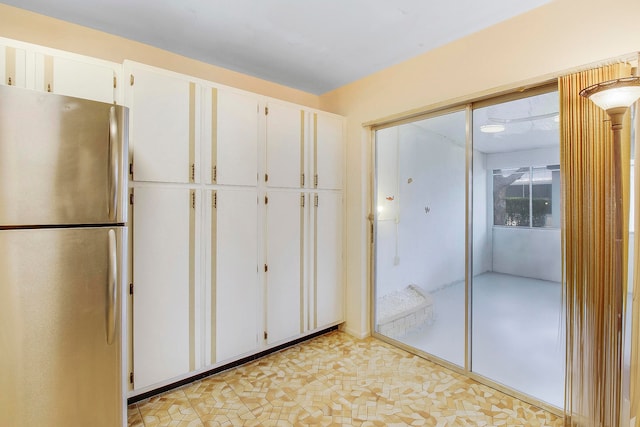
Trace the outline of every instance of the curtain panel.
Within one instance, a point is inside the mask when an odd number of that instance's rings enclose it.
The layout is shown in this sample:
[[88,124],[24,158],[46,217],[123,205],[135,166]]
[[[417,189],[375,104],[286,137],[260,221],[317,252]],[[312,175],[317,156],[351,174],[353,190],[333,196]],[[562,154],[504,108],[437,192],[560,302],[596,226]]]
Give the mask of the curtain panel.
[[[626,291],[630,155],[630,122],[627,113],[623,129],[620,159],[621,170],[616,172],[614,168],[613,134],[607,114],[590,101],[579,95],[580,90],[593,84],[631,75],[631,66],[627,64],[614,64],[565,76],[559,79],[562,203],[563,306],[565,311],[566,334],[565,426],[598,427],[620,427],[623,339],[619,315],[623,312],[624,298],[620,296],[620,285],[624,296]],[[615,197],[615,173],[622,173],[623,231],[622,250],[615,251]]]

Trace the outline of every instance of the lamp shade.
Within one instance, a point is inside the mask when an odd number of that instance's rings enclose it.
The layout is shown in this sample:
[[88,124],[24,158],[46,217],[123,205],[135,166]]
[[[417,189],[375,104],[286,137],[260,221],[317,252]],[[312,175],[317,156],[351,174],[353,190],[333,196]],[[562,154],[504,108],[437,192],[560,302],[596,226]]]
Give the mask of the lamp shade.
[[606,111],[616,108],[627,108],[640,98],[640,77],[628,77],[599,83],[588,87],[580,91],[580,95],[589,99],[599,107]]

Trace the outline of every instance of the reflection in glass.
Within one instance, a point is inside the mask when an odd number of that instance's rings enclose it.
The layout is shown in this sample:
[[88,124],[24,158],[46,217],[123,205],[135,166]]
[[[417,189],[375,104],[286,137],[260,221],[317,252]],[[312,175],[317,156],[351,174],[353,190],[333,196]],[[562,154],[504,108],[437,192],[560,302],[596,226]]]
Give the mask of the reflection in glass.
[[376,237],[375,310],[377,332],[460,366],[464,366],[465,234],[465,111],[448,114],[376,131]]

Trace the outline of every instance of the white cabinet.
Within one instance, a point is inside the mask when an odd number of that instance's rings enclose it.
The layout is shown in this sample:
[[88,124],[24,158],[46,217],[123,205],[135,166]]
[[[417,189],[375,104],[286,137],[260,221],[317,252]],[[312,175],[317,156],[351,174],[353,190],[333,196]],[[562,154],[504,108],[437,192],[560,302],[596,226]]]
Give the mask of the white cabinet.
[[124,71],[127,82],[125,98],[130,110],[130,144],[132,155],[134,203],[133,208],[133,366],[136,393],[295,339],[310,331],[337,324],[344,319],[342,252],[343,118],[133,62],[126,61]]
[[259,344],[260,313],[262,305],[260,301],[261,294],[258,282],[258,213],[257,194],[256,190],[221,189],[209,192],[211,235],[209,242],[210,250],[208,257],[210,261],[211,325],[211,364],[256,350]]
[[344,119],[341,117],[324,113],[313,113],[313,153],[312,157],[313,165],[313,184],[314,188],[327,189],[343,189],[344,151],[344,140],[343,129]]
[[266,219],[266,319],[267,344],[278,343],[304,332],[338,324],[344,320],[343,254],[342,218],[343,214],[342,193],[338,191],[308,192],[303,193],[272,190],[267,194]]
[[302,303],[303,293],[303,273],[302,268],[303,260],[304,210],[301,202],[303,194],[296,192],[272,191],[267,194],[266,215],[266,328],[268,344],[279,342],[298,335],[304,330]]
[[117,99],[118,69],[120,65],[94,60],[82,60],[77,57],[72,58],[45,54],[36,54],[35,63],[35,89],[58,94],[109,103],[115,103]]
[[287,104],[274,102],[269,102],[267,106],[266,123],[266,179],[268,187],[293,188],[303,188],[303,176],[305,159],[304,154],[305,136],[304,132],[305,114],[301,108]]
[[267,184],[269,187],[290,188],[342,189],[344,170],[344,118],[332,114],[317,112],[309,112],[294,106],[270,102],[267,107],[266,124],[266,169],[268,176]]
[[14,41],[7,39],[0,39],[0,84],[11,85],[36,90],[49,92],[107,103],[119,103],[119,84],[122,65],[112,62]]
[[313,226],[312,251],[313,262],[311,263],[313,274],[311,286],[312,302],[310,309],[313,316],[312,329],[318,328],[344,321],[344,298],[342,254],[343,249],[342,226],[343,209],[341,192],[324,192],[313,194],[312,222]]
[[211,162],[210,169],[211,173],[206,176],[205,182],[223,185],[233,185],[256,186],[258,177],[259,102],[257,97],[225,89],[209,88],[205,97],[209,113],[206,117],[210,117],[210,155],[204,154]]
[[21,87],[23,88],[28,87],[27,80],[27,55],[26,50],[10,46],[0,44],[0,84]]
[[133,326],[134,382],[137,389],[146,387],[186,373],[195,368],[195,326],[196,320],[195,288],[196,278],[195,274],[196,222],[196,191],[182,188],[139,187],[134,189],[133,224],[133,281],[134,285],[133,308]]
[[131,85],[127,90],[126,105],[130,107],[130,145],[132,150],[133,176],[136,181],[175,183],[194,183],[198,181],[198,161],[200,116],[198,107],[200,98],[199,86],[185,76],[132,63],[125,61],[125,74],[130,79]]

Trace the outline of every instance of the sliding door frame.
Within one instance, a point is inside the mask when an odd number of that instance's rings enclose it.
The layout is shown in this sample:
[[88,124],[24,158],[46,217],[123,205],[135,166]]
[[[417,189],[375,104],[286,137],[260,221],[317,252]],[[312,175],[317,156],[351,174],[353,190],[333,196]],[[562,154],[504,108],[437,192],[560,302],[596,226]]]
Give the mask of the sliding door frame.
[[[461,102],[433,106],[422,111],[412,111],[403,116],[399,115],[364,125],[369,129],[370,174],[368,251],[369,265],[368,269],[370,292],[370,304],[369,317],[372,336],[472,379],[510,396],[541,408],[562,418],[563,409],[513,389],[472,371],[472,357],[473,345],[472,338],[473,288],[472,284],[473,274],[473,113],[475,109],[551,92],[557,91],[557,79],[540,82],[535,85],[471,99]],[[376,299],[377,288],[376,284],[377,272],[376,264],[377,240],[377,152],[376,131],[381,130],[465,110],[465,133],[466,137],[465,152],[465,267],[465,297],[464,308],[465,314],[464,363],[463,367],[384,335],[376,331]]]

